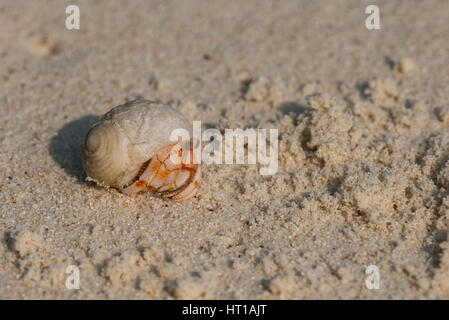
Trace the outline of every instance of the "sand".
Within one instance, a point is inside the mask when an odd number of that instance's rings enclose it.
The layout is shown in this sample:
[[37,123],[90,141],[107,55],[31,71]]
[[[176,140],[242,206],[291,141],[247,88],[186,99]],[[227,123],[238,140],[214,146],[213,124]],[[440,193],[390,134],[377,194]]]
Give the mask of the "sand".
[[[449,2],[444,0],[409,1],[67,1],[4,1],[0,1],[0,298],[89,299],[304,299],[449,298],[449,41]],[[203,165],[203,189],[194,199],[180,203],[168,202],[148,193],[134,201],[116,191],[86,181],[80,158],[81,141],[94,121],[112,107],[137,98],[158,99],[171,104],[191,120],[201,120],[205,128],[277,128],[279,132],[279,170],[273,176],[261,176],[256,165]],[[65,6],[75,3],[81,8],[81,29],[69,31],[65,28]],[[381,30],[365,29],[365,5],[377,4],[381,11]],[[80,290],[66,288],[66,268],[72,264],[80,270]],[[365,285],[367,266],[378,266],[381,288],[372,291]]]

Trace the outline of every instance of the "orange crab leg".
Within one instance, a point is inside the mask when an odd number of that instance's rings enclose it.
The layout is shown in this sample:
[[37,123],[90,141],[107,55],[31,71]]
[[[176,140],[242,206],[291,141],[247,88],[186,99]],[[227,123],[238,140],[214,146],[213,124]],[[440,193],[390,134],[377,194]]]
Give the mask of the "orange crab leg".
[[201,166],[197,165],[196,164],[196,168],[191,168],[196,170],[194,173],[190,172],[189,176],[190,176],[188,181],[184,182],[184,186],[177,190],[163,195],[164,198],[168,198],[177,201],[181,201],[185,200],[194,196],[201,187],[200,183],[201,177]]
[[177,201],[181,201],[189,198],[196,194],[200,187],[201,171],[201,165],[192,165],[192,151],[183,151],[179,144],[164,147],[158,151],[148,164],[148,166],[137,181],[122,190],[125,193],[134,196],[143,191],[154,190],[164,193],[162,198],[168,198]]
[[[164,166],[164,161],[170,156],[170,152],[175,146],[171,145],[163,148],[159,150],[156,154],[151,160],[148,166],[136,182],[127,187],[122,190],[122,192],[131,196],[136,196],[139,192],[146,191],[150,191],[155,189],[160,185],[160,181],[164,179],[164,175],[166,178],[166,173],[167,169],[163,168]],[[158,178],[155,184],[153,184],[153,179]]]

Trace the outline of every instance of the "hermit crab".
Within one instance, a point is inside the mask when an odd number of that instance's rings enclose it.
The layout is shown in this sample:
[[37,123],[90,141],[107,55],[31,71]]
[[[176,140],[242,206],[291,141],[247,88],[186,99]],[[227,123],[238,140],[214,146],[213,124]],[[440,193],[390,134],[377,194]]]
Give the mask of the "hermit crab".
[[193,139],[173,141],[172,133],[178,129],[184,129],[191,135],[191,127],[186,119],[169,105],[157,101],[141,100],[136,100],[115,107],[101,117],[92,127],[86,135],[82,149],[82,162],[89,179],[102,186],[113,187],[124,193],[134,197],[144,191],[154,191],[160,194],[165,199],[180,201],[190,198],[195,195],[200,187],[201,171],[201,164],[193,164]]

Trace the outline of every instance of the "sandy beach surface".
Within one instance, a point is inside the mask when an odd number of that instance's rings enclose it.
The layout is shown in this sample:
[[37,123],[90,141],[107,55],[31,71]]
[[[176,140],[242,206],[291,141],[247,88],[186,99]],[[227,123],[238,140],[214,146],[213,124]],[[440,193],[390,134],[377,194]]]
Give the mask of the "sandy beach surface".
[[[0,299],[92,299],[306,299],[449,298],[449,0],[404,1],[235,1],[56,1],[0,0]],[[276,128],[279,133],[279,167],[276,175],[259,175],[259,165],[203,165],[202,191],[194,198],[183,202],[167,202],[148,192],[135,201],[113,189],[105,189],[85,180],[80,152],[85,134],[98,117],[113,107],[138,98],[157,99],[171,104],[190,120],[200,120],[204,128]],[[66,6],[74,3],[80,7],[80,30],[69,30],[65,28]],[[379,5],[381,30],[367,30],[365,8],[370,4]],[[372,264],[379,271],[380,289],[368,289],[366,269]],[[77,290],[66,286],[68,266],[78,267],[81,287]]]

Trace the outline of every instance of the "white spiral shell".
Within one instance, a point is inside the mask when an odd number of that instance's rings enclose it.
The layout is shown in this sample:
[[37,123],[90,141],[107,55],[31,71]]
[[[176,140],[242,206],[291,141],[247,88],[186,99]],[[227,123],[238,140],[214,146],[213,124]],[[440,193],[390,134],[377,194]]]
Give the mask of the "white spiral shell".
[[186,129],[191,135],[191,126],[184,116],[166,104],[160,102],[145,100],[136,100],[113,108],[99,119],[92,127],[86,136],[82,150],[82,162],[89,179],[101,185],[121,189],[133,181],[141,169],[155,154],[160,148],[175,143],[169,139],[174,129]]

